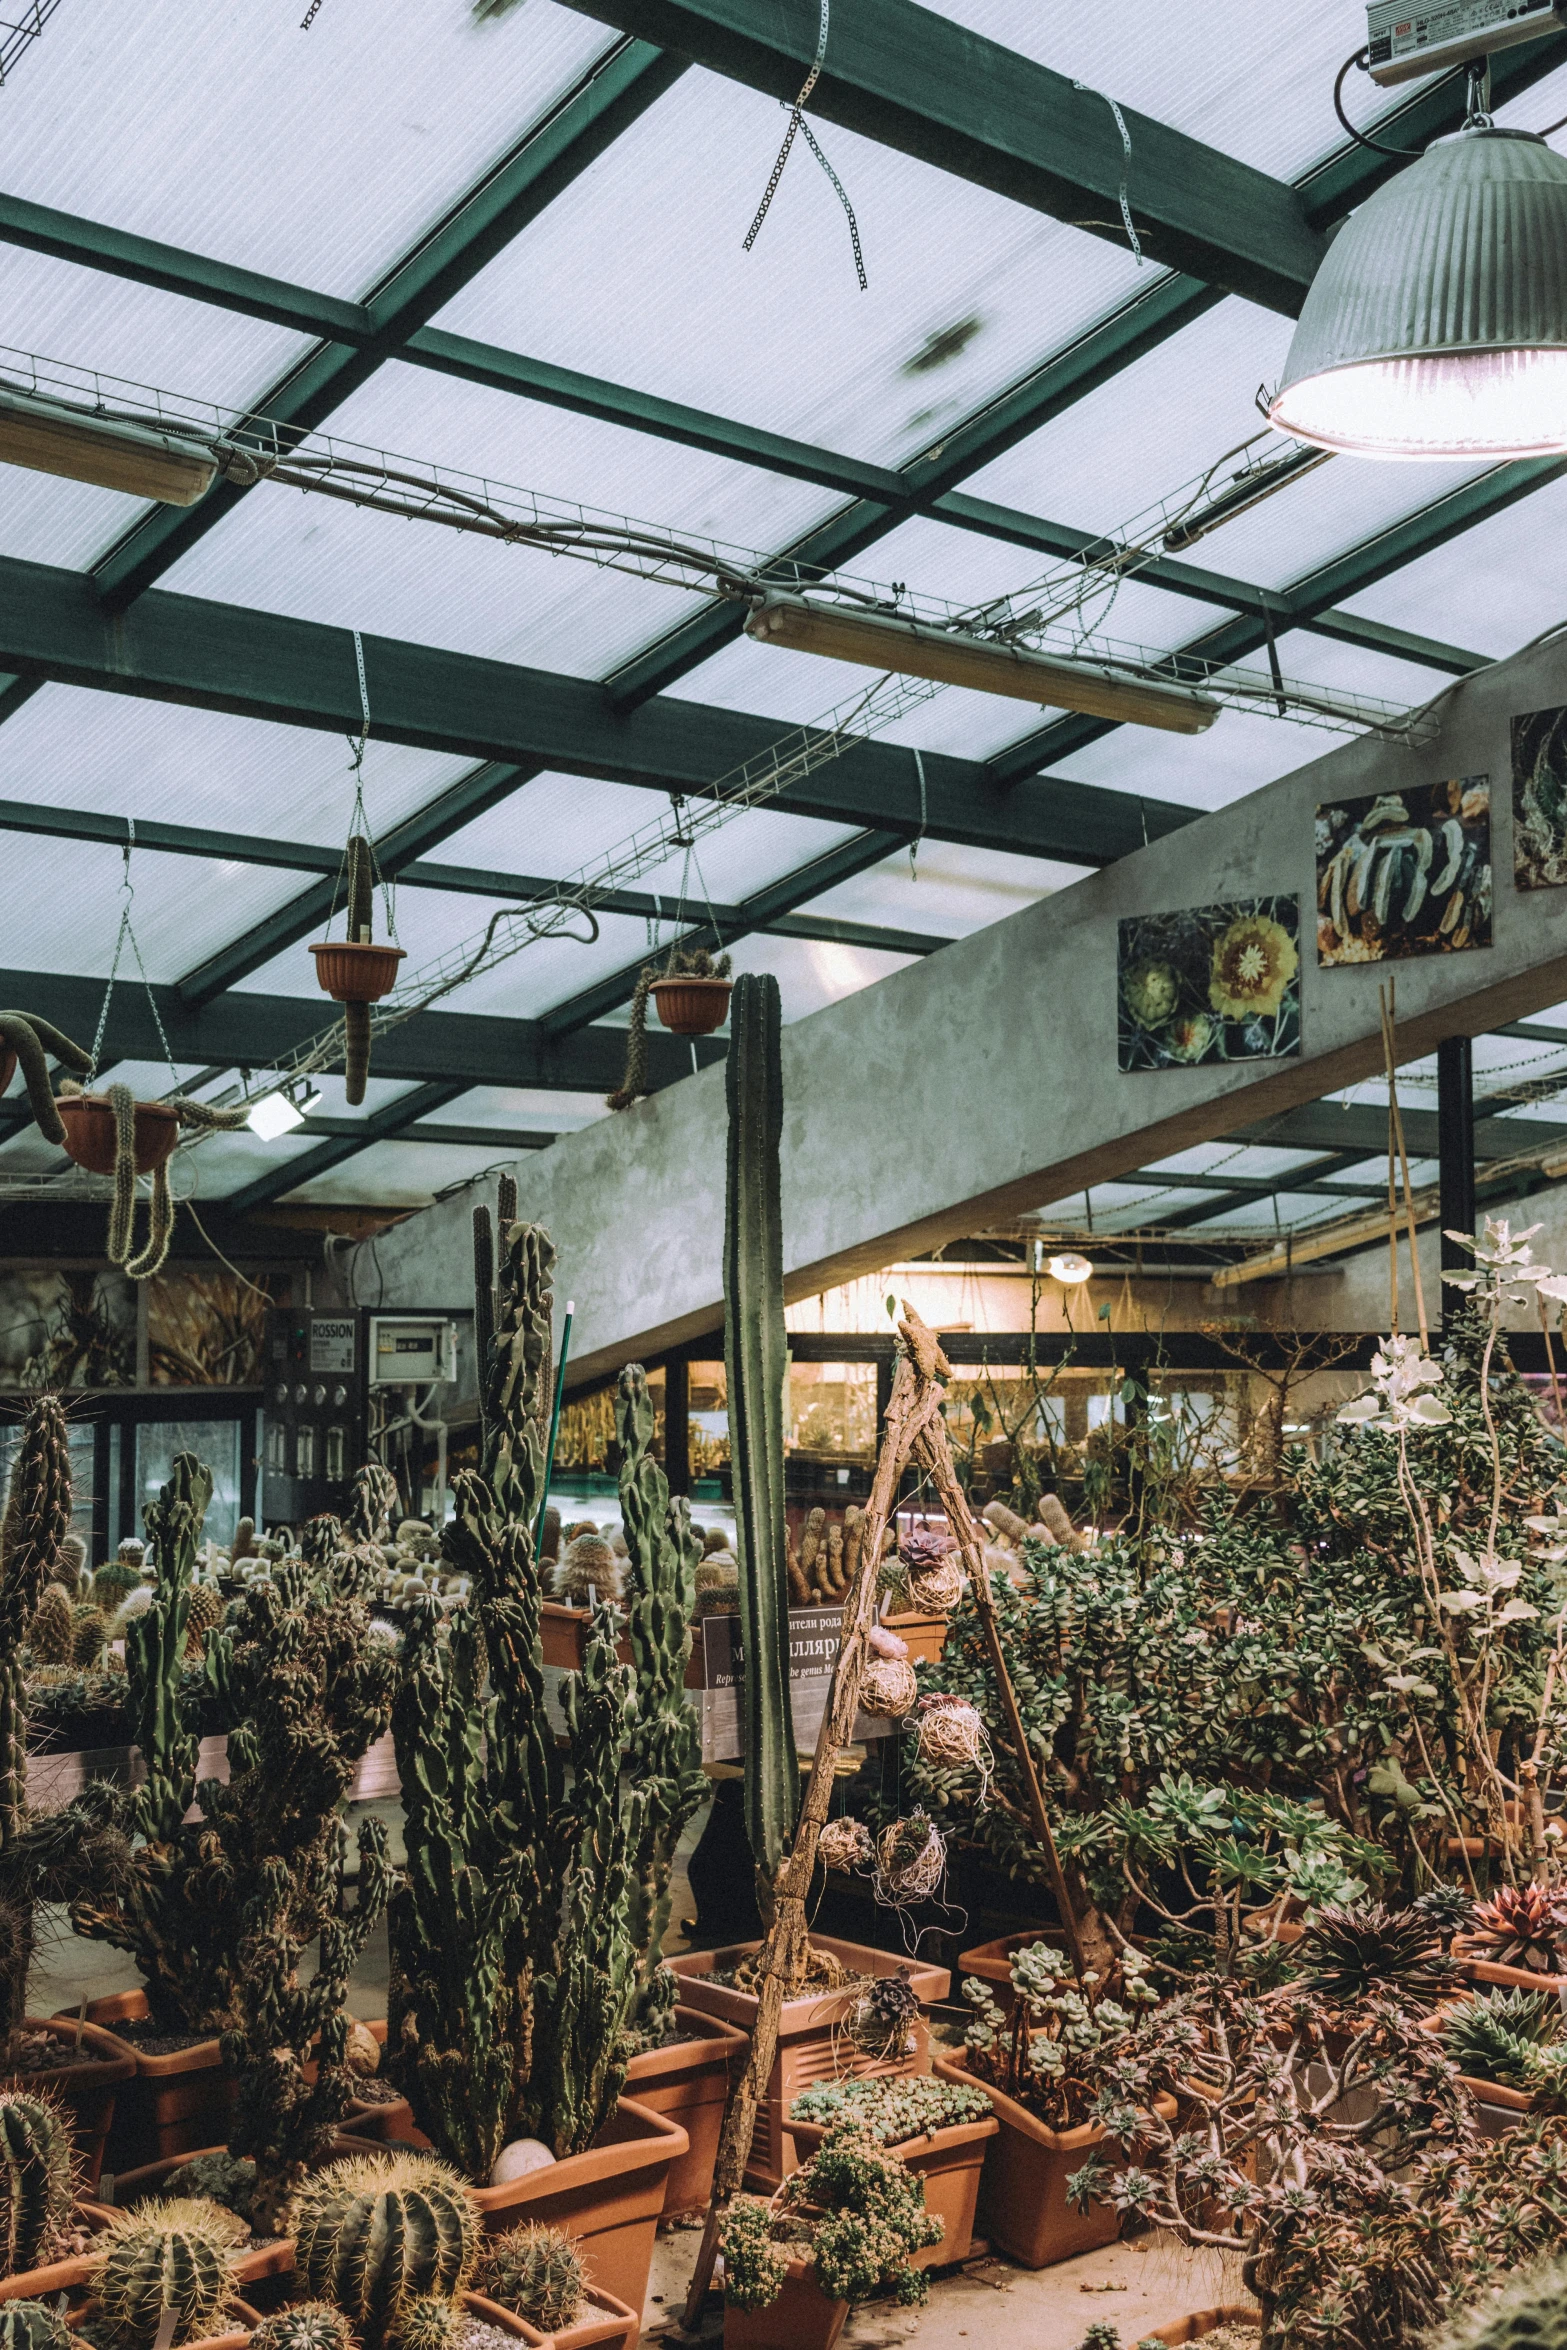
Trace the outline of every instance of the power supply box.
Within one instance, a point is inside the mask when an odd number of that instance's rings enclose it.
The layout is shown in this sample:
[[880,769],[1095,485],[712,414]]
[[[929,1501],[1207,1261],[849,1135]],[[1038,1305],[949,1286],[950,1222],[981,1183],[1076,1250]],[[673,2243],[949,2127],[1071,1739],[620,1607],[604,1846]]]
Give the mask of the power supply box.
[[1541,36],[1567,24],[1567,0],[1431,0],[1431,4],[1410,6],[1407,0],[1370,0],[1367,13],[1369,74],[1382,87],[1443,70]]

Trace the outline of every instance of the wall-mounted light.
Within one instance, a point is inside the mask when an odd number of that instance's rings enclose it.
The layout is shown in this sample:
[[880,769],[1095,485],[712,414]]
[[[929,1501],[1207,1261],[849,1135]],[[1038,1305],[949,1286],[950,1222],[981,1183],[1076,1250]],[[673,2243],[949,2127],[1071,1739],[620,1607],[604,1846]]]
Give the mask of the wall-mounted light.
[[1494,127],[1482,119],[1443,140],[1369,197],[1332,242],[1307,295],[1269,418],[1279,429],[1329,449],[1381,458],[1491,460],[1539,455],[1567,448],[1567,161],[1531,133]]
[[260,1097],[251,1107],[247,1121],[250,1130],[266,1141],[276,1139],[298,1127],[321,1105],[325,1097],[318,1091],[313,1091],[303,1080],[296,1080]]
[[1094,1268],[1090,1260],[1074,1251],[1051,1256],[1047,1268],[1052,1278],[1066,1286],[1082,1285],[1093,1277]]

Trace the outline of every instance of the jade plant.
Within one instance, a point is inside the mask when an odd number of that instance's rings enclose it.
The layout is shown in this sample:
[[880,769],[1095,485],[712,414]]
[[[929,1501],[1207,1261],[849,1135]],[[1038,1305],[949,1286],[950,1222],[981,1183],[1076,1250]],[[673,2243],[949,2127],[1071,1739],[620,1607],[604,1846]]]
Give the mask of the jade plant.
[[[444,1555],[471,1582],[469,1604],[414,1614],[406,1635],[392,1720],[404,1806],[407,1866],[388,1915],[392,1960],[386,2067],[438,2151],[470,2180],[485,2181],[509,2140],[536,2136],[558,2157],[585,2149],[611,2112],[624,2078],[646,1956],[638,1925],[650,1912],[642,1857],[659,1802],[648,1783],[621,1785],[637,1735],[636,1671],[616,1662],[617,1613],[601,1605],[590,1617],[583,1666],[561,1682],[572,1768],[568,1786],[546,1710],[540,1630],[544,1583],[534,1544],[542,1503],[554,1254],[544,1232],[515,1222],[504,1230],[491,1345],[482,1373],[484,1439],[479,1470],[458,1473]],[[685,1627],[655,1610],[646,1615],[647,1637],[676,1644],[660,1672],[672,1673]],[[490,1259],[482,1242],[475,1252],[482,1287]]]
[[929,2294],[925,2273],[911,2265],[911,2255],[942,2242],[943,2223],[925,2210],[924,2183],[860,2124],[850,2120],[831,2130],[811,2159],[786,2178],[770,2202],[741,2195],[729,2207],[722,2229],[726,2297],[740,2309],[760,2309],[778,2297],[792,2260],[806,2264],[819,2290],[830,2300],[861,2301],[884,2296],[903,2306],[919,2306]]

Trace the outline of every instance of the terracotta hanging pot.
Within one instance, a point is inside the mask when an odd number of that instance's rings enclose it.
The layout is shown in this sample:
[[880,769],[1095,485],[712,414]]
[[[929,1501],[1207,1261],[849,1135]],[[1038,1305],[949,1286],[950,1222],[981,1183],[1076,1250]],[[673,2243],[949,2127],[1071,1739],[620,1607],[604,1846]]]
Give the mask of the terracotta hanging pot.
[[686,1036],[707,1035],[717,1030],[727,1017],[732,987],[730,979],[687,976],[672,976],[654,982],[651,989],[661,1024],[673,1033]]
[[[60,1095],[56,1106],[65,1130],[64,1148],[75,1163],[96,1174],[113,1175],[116,1163],[116,1117],[108,1095],[84,1093]],[[148,1174],[166,1163],[172,1154],[179,1134],[179,1112],[168,1102],[136,1103],[134,1115],[134,1163],[137,1174]]]
[[377,942],[328,941],[312,944],[309,950],[316,959],[317,980],[323,991],[336,1001],[348,1003],[369,1003],[378,1001],[391,991],[397,980],[397,967],[405,955],[405,949]]

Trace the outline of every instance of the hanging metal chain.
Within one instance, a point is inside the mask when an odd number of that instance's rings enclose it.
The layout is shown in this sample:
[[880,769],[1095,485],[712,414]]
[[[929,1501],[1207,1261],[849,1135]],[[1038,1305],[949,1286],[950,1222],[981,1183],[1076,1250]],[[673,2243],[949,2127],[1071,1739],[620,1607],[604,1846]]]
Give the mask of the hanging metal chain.
[[1131,156],[1131,141],[1122,111],[1117,102],[1106,93],[1093,90],[1091,85],[1074,80],[1072,87],[1087,94],[1101,96],[1112,112],[1123,148],[1123,167],[1118,193],[1119,206],[1124,227],[1138,267],[1142,266],[1144,257],[1129,208],[1128,193]]
[[918,781],[920,805],[919,828],[909,845],[910,881],[918,882],[917,866],[918,853],[927,829],[928,815],[928,803],[927,784],[923,755],[920,749],[914,748],[913,753]]
[[[348,832],[361,834],[369,844],[373,881],[381,889],[386,912],[388,937],[395,943],[397,938],[395,882],[381,870],[364,798],[363,770],[371,723],[362,635],[356,627],[352,632],[362,720],[359,737],[348,736],[355,794]],[[332,907],[327,923],[336,913],[339,888],[344,884],[347,867],[347,851],[334,884]]]
[[132,921],[134,887],[131,878],[131,860],[135,843],[134,819],[127,816],[127,839],[122,852],[121,916],[105,994],[93,1042],[87,1080],[89,1090],[96,1078],[114,989],[125,944],[128,940],[147,996],[157,1034],[174,1084],[178,1088],[180,1080],[152,985],[147,975]]
[[869,291],[856,217],[849,196],[804,118],[803,109],[815,87],[823,68],[830,26],[830,0],[821,0],[818,44],[810,70],[790,110],[790,122],[758,210],[744,240],[742,250],[751,251],[770,208],[797,135],[801,134],[839,197],[847,219],[860,291]]

